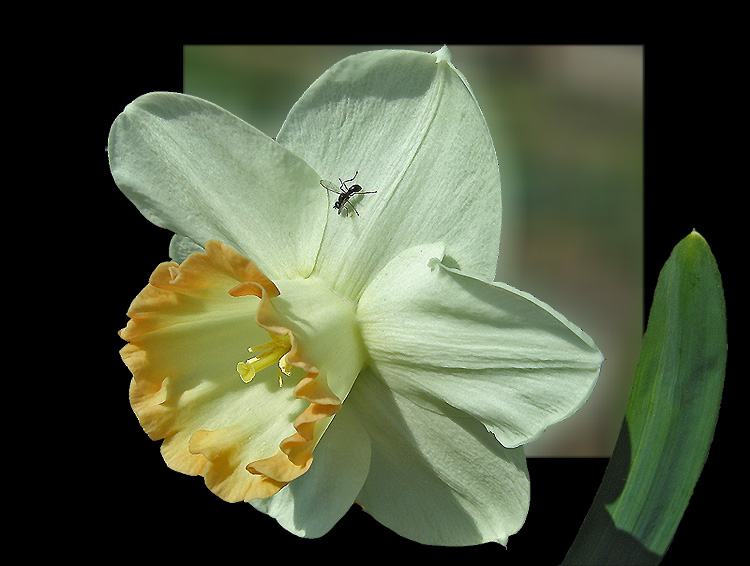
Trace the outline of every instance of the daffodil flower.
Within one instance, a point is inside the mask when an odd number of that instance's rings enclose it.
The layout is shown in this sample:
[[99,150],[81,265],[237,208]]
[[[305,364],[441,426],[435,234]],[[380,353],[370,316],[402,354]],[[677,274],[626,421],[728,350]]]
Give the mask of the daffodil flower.
[[[357,54],[334,65],[301,96],[274,140],[215,105],[187,95],[150,93],[129,104],[112,126],[109,143],[110,168],[119,187],[149,220],[175,233],[170,249],[173,261],[160,264],[129,309],[122,356],[133,375],[129,399],[142,426],[152,439],[164,439],[160,449],[170,469],[204,477],[207,488],[226,501],[248,501],[297,535],[314,538],[325,534],[356,501],[381,524],[417,542],[440,545],[472,545],[494,540],[504,544],[524,523],[529,504],[529,478],[522,446],[577,410],[588,397],[598,377],[602,356],[590,337],[542,302],[493,279],[499,244],[501,211],[499,170],[489,131],[470,87],[444,48],[434,54],[391,50]],[[337,213],[337,195],[321,187],[321,180],[349,179],[355,174],[367,197],[352,198],[359,215]]]

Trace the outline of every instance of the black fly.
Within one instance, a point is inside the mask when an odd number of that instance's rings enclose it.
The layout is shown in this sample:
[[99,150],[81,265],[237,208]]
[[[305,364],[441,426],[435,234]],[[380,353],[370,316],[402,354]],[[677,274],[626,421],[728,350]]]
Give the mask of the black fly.
[[320,183],[326,190],[338,194],[339,197],[336,203],[334,203],[333,208],[338,210],[339,216],[347,204],[348,204],[355,213],[359,216],[359,214],[350,199],[357,194],[374,194],[378,191],[362,191],[362,187],[356,184],[349,187],[346,184],[352,182],[356,178],[358,171],[356,171],[354,177],[346,181],[342,181],[339,177],[340,185],[336,190],[335,184],[330,181],[325,180],[321,180]]

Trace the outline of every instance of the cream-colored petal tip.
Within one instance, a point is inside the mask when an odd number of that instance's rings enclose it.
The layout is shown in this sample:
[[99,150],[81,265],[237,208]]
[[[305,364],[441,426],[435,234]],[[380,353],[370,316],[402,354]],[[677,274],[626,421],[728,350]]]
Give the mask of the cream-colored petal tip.
[[437,51],[432,54],[436,56],[436,63],[440,63],[441,61],[445,61],[450,64],[451,62],[451,54],[447,46],[445,45]]

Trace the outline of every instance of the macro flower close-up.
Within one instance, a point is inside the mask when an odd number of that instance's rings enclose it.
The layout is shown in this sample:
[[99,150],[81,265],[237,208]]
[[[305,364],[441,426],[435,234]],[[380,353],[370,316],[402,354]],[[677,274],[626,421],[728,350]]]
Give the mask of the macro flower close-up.
[[404,537],[429,545],[463,546],[506,541],[523,526],[530,504],[530,482],[523,446],[582,407],[595,386],[603,358],[593,339],[555,310],[529,294],[494,280],[501,235],[500,171],[489,129],[472,90],[444,47],[435,53],[399,50],[370,51],[345,58],[319,77],[295,104],[274,139],[216,105],[190,95],[162,92],[145,94],[128,105],[111,126],[108,150],[111,172],[119,188],[150,222],[174,232],[167,261],[157,266],[130,306],[121,355],[132,375],[129,402],[149,438],[159,441],[166,466],[184,474],[202,476],[208,489],[226,502],[248,502],[297,536],[313,538],[325,535],[355,502],[380,523]]

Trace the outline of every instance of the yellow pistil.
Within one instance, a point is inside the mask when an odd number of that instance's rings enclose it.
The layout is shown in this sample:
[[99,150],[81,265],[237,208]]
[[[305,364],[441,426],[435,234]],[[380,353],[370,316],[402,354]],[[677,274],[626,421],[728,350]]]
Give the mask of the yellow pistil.
[[291,376],[291,365],[286,362],[286,355],[291,349],[291,343],[288,335],[279,335],[268,333],[271,337],[270,341],[255,347],[248,348],[249,353],[258,353],[259,355],[245,361],[237,363],[237,370],[241,378],[245,383],[249,383],[259,371],[274,364],[278,364],[277,372],[280,388],[283,384],[283,375]]

